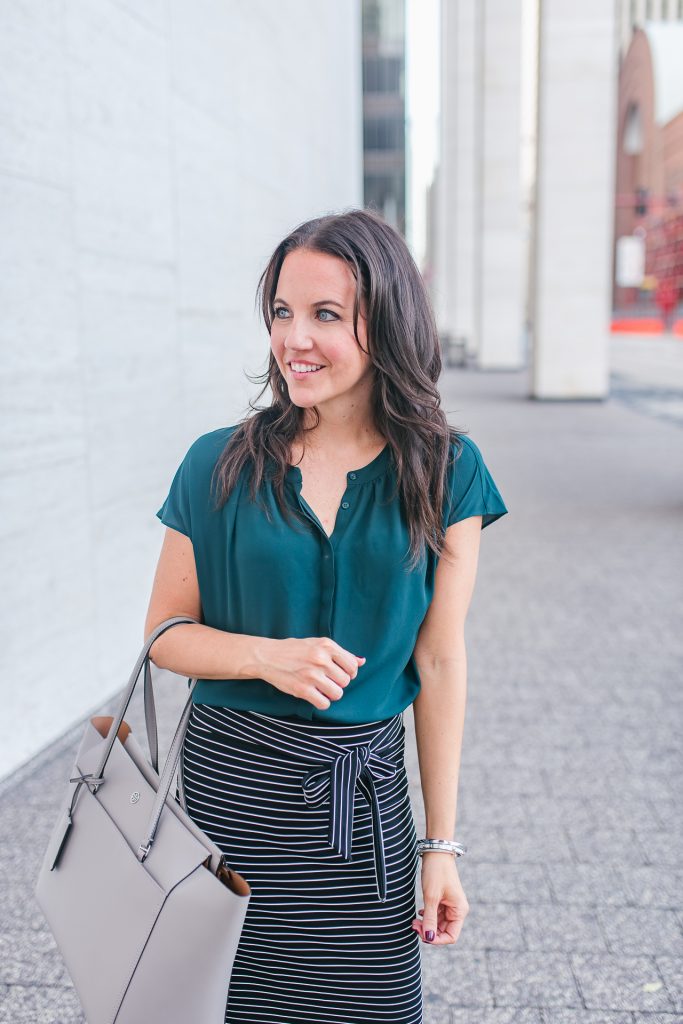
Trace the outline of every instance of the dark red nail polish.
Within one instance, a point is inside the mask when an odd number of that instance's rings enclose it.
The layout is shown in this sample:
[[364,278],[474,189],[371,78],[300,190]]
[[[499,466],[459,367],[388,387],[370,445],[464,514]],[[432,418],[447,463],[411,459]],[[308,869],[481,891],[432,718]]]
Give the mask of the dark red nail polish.
[[435,934],[433,930],[430,930],[426,931],[425,936],[427,941],[431,942],[435,939]]

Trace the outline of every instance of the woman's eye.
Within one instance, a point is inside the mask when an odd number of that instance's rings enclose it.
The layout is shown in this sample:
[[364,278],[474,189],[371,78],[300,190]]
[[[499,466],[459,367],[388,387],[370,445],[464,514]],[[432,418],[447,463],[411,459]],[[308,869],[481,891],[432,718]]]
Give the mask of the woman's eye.
[[[286,307],[275,307],[273,311],[275,319],[285,319],[278,316],[279,312],[287,312]],[[333,319],[337,319],[337,315],[332,311],[327,309],[321,308],[317,313],[325,313],[330,315]],[[328,320],[324,320],[321,322],[331,322]]]

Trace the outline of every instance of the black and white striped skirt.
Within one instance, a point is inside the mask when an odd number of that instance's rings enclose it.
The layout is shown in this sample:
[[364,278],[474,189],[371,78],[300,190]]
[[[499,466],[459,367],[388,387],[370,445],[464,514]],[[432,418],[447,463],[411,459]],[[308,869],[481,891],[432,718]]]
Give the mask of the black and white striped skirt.
[[228,864],[246,878],[252,891],[230,981],[225,1024],[421,1024],[423,1017],[420,940],[410,923],[416,918],[415,881],[419,860],[404,759],[405,731],[402,714],[370,723],[346,725],[284,717],[194,703],[183,747],[183,777],[188,813],[225,854]]

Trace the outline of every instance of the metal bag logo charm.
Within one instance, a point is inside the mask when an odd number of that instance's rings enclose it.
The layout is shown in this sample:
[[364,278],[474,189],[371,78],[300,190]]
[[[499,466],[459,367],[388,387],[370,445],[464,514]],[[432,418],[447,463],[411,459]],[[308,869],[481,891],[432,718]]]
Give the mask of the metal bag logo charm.
[[138,791],[134,791],[130,796],[130,800],[131,804],[134,804],[138,802],[140,798],[140,794]]

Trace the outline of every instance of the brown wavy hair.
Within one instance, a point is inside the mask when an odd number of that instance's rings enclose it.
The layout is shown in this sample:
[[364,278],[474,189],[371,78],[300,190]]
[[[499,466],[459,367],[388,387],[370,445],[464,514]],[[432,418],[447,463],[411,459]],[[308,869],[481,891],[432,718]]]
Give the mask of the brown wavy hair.
[[[368,352],[373,369],[372,411],[375,429],[388,440],[396,469],[397,485],[409,530],[410,572],[415,568],[428,545],[438,556],[446,549],[442,520],[450,442],[454,442],[459,454],[461,432],[450,427],[440,406],[441,400],[437,385],[442,368],[441,348],[432,307],[422,276],[402,236],[372,209],[351,209],[345,212],[318,217],[298,225],[276,246],[258,282],[256,300],[270,335],[273,318],[273,307],[280,271],[287,254],[299,248],[339,257],[349,265],[356,282],[353,316],[354,331],[358,345],[358,320],[362,298],[366,311]],[[291,522],[290,509],[283,496],[292,443],[305,435],[305,410],[291,401],[288,387],[271,349],[266,372],[250,379],[264,385],[256,400],[260,398],[270,384],[273,398],[269,406],[258,407],[250,400],[251,413],[239,422],[215,465],[214,478],[217,484],[216,509],[224,504],[245,465],[251,468],[250,495],[257,501],[269,456],[274,461],[273,488],[282,515]]]

